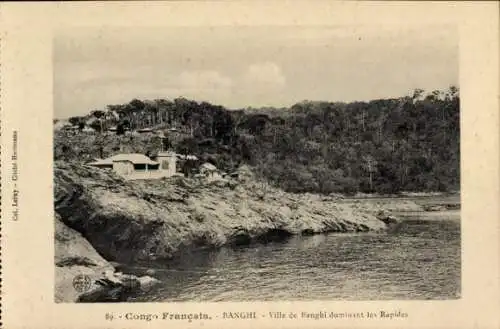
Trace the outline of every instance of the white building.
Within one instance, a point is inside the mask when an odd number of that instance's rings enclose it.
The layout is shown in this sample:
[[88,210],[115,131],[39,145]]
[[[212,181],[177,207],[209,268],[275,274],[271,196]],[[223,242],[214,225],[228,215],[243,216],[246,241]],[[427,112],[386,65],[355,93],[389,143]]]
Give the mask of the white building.
[[82,131],[83,132],[92,134],[96,132],[94,128],[87,126],[83,128]]
[[153,179],[173,176],[176,171],[175,153],[173,157],[169,154],[162,154],[167,152],[163,152],[158,155],[157,160],[159,161],[154,161],[142,154],[135,153],[125,154],[120,154],[104,159],[100,159],[88,164],[91,166],[104,169],[110,169],[119,175],[127,179]]
[[177,154],[173,152],[165,151],[163,152],[159,152],[156,158],[160,166],[160,170],[165,172],[168,173],[168,177],[174,176],[176,174],[177,158]]

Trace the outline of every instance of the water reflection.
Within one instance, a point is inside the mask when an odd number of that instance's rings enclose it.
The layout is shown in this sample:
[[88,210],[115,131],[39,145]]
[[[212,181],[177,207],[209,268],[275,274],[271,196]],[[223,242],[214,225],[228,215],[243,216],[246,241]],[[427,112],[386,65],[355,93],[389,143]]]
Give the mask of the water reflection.
[[188,255],[174,262],[156,265],[156,275],[164,284],[146,295],[138,296],[134,301],[235,301],[306,300],[321,299],[344,300],[397,299],[445,299],[456,298],[460,292],[460,220],[432,220],[410,217],[388,233],[365,233],[318,235],[307,237],[292,237],[284,242],[273,242],[242,247],[226,248],[216,251],[206,251]]

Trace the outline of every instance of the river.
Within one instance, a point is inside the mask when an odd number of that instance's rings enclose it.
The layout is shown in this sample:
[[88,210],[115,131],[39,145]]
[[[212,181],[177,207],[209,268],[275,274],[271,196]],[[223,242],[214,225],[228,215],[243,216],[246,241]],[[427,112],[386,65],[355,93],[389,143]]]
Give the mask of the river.
[[235,248],[225,248],[215,251],[198,252],[167,264],[154,265],[154,275],[163,282],[150,291],[129,300],[138,302],[217,301],[348,300],[454,299],[460,297],[461,265],[460,211],[437,212],[399,214],[405,220],[390,231],[382,233],[331,234],[306,237],[293,237],[284,242],[275,242]]

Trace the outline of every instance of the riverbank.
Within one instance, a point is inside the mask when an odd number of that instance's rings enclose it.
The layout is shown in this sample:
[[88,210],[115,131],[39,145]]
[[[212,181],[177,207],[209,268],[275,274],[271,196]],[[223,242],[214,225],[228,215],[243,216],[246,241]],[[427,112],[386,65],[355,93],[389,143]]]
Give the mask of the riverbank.
[[284,241],[268,244],[257,244],[242,248],[222,248],[218,250],[197,252],[172,262],[150,263],[123,269],[124,272],[140,275],[154,271],[154,275],[161,282],[149,291],[130,297],[129,302],[227,302],[282,301],[347,300],[351,301],[374,300],[438,300],[459,298],[461,293],[460,278],[461,273],[460,222],[459,216],[442,217],[436,212],[424,212],[425,216],[403,216],[402,222],[387,232],[347,233],[334,233],[309,236],[294,236]]
[[[175,258],[178,254],[192,250],[211,249],[227,245],[238,245],[282,239],[294,235],[308,235],[331,232],[354,232],[383,231],[392,223],[398,221],[389,211],[421,211],[422,207],[409,200],[389,200],[377,202],[365,202],[357,200],[342,201],[340,196],[328,197],[310,194],[290,194],[257,182],[248,168],[241,168],[237,179],[208,183],[198,180],[182,178],[127,182],[112,173],[87,167],[77,163],[56,162],[54,170],[55,194],[55,210],[61,221],[56,226],[56,254],[62,255],[58,261],[72,253],[91,260],[87,262],[68,263],[58,267],[56,289],[61,291],[72,290],[71,279],[78,273],[87,273],[95,281],[112,273],[110,281],[122,282],[110,261],[127,264]],[[77,293],[70,294],[60,293],[60,301],[74,301]],[[71,230],[71,239],[58,239],[57,232]]]

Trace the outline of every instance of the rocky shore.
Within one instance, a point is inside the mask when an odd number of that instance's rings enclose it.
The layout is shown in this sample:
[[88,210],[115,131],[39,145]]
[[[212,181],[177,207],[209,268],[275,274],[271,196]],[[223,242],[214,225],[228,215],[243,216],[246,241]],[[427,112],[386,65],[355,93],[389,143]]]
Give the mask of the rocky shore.
[[[298,195],[286,193],[256,181],[249,168],[242,168],[236,178],[209,183],[180,177],[145,181],[125,181],[112,173],[87,167],[77,163],[56,162],[54,170],[55,195],[56,267],[56,302],[113,301],[126,299],[127,294],[146,289],[155,283],[155,278],[127,276],[117,272],[115,267],[109,262],[128,263],[168,259],[187,251],[269,241],[299,234],[306,235],[331,232],[360,232],[384,230],[398,221],[390,212],[400,210],[421,211],[421,207],[410,201],[395,202],[391,201],[381,202],[345,201],[341,196]],[[84,274],[91,278],[92,286],[85,294],[79,293],[72,287],[72,281],[77,274]]]
[[[126,300],[129,295],[144,290],[148,289],[158,282],[156,279],[148,276],[139,277],[130,275],[125,275],[116,271],[113,265],[100,256],[85,238],[79,233],[65,225],[56,213],[55,220],[55,302],[113,302]],[[76,289],[74,285],[75,277],[84,276],[89,279],[88,286],[83,290]]]

